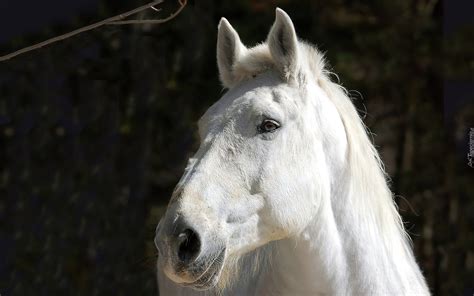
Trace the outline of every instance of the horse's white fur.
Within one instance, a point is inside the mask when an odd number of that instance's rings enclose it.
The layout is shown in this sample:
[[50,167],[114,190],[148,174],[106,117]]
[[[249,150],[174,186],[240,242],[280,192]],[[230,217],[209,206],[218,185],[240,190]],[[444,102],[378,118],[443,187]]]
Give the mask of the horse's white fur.
[[[369,139],[364,125],[343,88],[331,81],[325,68],[323,56],[313,47],[298,40],[291,20],[285,12],[277,8],[276,19],[266,43],[248,49],[242,44],[237,33],[226,20],[222,19],[219,25],[217,58],[221,80],[229,92],[207,111],[200,121],[201,147],[192,160],[176,190],[182,193],[177,210],[186,215],[201,231],[214,233],[212,237],[221,237],[226,240],[228,251],[217,290],[201,292],[179,286],[171,281],[159,269],[159,286],[161,295],[212,295],[218,292],[227,295],[425,295],[430,293],[414,258],[409,241],[387,185],[383,167],[377,152]],[[248,129],[254,126],[253,120],[261,118],[262,112],[284,122],[281,129],[264,139],[258,139]],[[170,272],[164,272],[178,282],[183,281]]]

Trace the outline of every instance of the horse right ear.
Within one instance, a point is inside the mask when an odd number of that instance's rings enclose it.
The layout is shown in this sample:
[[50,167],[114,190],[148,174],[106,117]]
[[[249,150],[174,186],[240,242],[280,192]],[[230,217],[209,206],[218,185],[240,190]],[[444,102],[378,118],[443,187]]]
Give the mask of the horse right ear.
[[235,78],[233,72],[233,67],[237,59],[242,55],[246,48],[241,42],[238,34],[230,24],[225,18],[221,18],[218,26],[217,47],[217,60],[221,83],[222,83],[224,87],[229,88],[233,86],[235,82]]
[[285,77],[288,81],[294,79],[297,73],[299,65],[298,58],[298,41],[293,23],[291,19],[286,12],[279,8],[276,8],[276,14],[275,21],[268,35],[267,40],[270,52],[283,77]]

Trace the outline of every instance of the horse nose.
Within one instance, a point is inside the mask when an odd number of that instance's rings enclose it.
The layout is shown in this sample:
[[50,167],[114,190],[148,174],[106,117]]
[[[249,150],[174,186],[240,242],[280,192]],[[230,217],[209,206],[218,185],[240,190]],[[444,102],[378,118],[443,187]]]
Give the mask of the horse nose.
[[186,266],[193,262],[198,257],[201,248],[201,244],[199,236],[192,228],[188,227],[182,227],[182,231],[178,232],[177,239],[177,258],[182,264]]
[[156,229],[155,244],[160,255],[172,258],[173,262],[178,264],[179,268],[185,268],[187,267],[196,260],[200,253],[202,248],[201,238],[198,232],[179,214],[172,222],[164,218],[158,225]]

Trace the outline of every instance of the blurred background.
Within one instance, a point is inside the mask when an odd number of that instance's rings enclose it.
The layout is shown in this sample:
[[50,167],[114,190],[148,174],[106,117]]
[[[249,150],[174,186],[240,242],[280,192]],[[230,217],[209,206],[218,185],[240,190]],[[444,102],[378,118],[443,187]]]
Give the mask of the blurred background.
[[[225,16],[237,30],[246,45],[264,41],[274,18],[274,10],[277,5],[289,13],[301,38],[316,44],[325,52],[334,72],[338,74],[371,131],[391,179],[391,187],[414,245],[415,253],[434,295],[472,295],[474,274],[474,169],[468,166],[470,128],[474,128],[474,31],[473,20],[474,2],[425,0],[371,1],[343,0],[321,1],[258,0],[228,1],[199,0],[189,2],[181,14],[171,21],[160,25],[106,26],[20,56],[0,64],[0,295],[156,295],[154,230],[188,158],[197,148],[196,122],[202,113],[222,95],[215,59],[216,28],[220,17]],[[2,0],[0,4],[0,51],[1,55],[143,5],[147,1],[77,0],[12,1]],[[158,6],[162,11],[146,10],[139,18],[164,18],[180,6],[176,1],[167,0]]]

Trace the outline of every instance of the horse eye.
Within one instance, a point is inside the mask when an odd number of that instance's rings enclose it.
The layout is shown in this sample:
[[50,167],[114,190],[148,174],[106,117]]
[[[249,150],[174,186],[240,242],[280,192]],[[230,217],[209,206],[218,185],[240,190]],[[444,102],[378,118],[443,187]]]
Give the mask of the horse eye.
[[260,133],[264,133],[273,132],[280,127],[280,124],[274,120],[268,119],[266,119],[260,124],[259,129],[258,127]]

